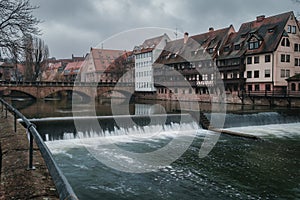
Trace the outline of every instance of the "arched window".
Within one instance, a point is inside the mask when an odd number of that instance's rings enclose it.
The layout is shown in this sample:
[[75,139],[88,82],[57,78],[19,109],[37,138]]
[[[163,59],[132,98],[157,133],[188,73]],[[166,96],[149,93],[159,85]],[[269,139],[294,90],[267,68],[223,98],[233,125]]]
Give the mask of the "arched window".
[[282,46],[290,47],[290,42],[288,38],[283,38],[281,43],[281,47]]
[[298,85],[298,91],[300,91],[300,82]]
[[297,84],[293,83],[291,85],[291,90],[294,91],[296,90],[296,85]]

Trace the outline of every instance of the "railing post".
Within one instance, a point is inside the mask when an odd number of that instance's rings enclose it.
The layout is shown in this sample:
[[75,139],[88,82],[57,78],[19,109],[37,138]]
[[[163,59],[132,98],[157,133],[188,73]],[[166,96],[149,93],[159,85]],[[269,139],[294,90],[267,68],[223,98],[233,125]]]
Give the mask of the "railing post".
[[7,112],[8,108],[9,107],[5,106],[5,118],[7,118]]
[[34,170],[35,168],[33,165],[33,136],[30,130],[30,126],[31,127],[30,125],[27,130],[29,135],[29,144],[30,142],[29,146],[30,144],[29,151],[29,162],[27,171],[28,170]]
[[14,128],[15,134],[17,131],[17,117],[15,111],[14,113]]

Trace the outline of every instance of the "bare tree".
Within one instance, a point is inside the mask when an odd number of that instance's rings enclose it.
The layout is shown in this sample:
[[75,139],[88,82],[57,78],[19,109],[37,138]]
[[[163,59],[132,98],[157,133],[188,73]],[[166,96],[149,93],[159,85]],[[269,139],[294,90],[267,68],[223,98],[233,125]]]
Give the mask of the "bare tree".
[[41,38],[35,37],[31,36],[33,35],[29,35],[24,38],[24,43],[25,49],[24,47],[25,67],[25,74],[26,80],[33,81],[40,81],[42,73],[47,65],[47,61],[49,56],[49,51],[48,47]]
[[22,39],[24,35],[32,34],[37,35],[39,34],[39,30],[36,25],[41,22],[32,15],[33,10],[37,9],[37,6],[32,6],[29,0],[0,0],[0,47],[5,51],[9,50],[12,52],[14,48],[22,48]]

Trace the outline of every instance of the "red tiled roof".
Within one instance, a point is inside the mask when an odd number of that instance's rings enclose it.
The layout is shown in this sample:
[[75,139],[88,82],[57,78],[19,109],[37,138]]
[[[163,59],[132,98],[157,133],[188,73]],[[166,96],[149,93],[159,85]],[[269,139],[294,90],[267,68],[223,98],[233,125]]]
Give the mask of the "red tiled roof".
[[62,66],[62,63],[60,62],[56,62],[58,63],[49,63],[48,70],[56,70]]
[[65,69],[66,70],[73,70],[80,69],[84,61],[80,61],[76,62],[72,62],[68,63]]
[[99,72],[100,71],[104,71],[118,58],[123,55],[124,51],[120,50],[115,50],[101,49],[91,48],[91,53],[95,67],[95,70]]

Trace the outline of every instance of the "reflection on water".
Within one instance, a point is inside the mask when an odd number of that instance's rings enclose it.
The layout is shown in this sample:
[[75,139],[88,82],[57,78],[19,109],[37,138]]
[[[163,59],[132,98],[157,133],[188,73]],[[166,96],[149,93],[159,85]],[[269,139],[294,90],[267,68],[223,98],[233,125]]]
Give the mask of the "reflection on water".
[[[164,101],[144,100],[140,100],[134,103],[126,104],[123,99],[101,99],[96,101],[95,102],[95,109],[97,116],[126,115],[124,114],[139,115],[157,114],[174,113],[179,113],[189,111],[200,110],[204,112],[211,112],[212,106],[210,103],[186,102]],[[86,112],[87,115],[91,112],[90,103],[77,103],[75,107],[80,108],[72,111],[72,100],[61,100],[50,98],[43,100],[36,101],[31,99],[21,98],[6,98],[7,101],[12,103],[13,106],[20,110],[23,114],[29,118],[59,117],[69,116],[73,116],[73,112],[80,112],[83,116]],[[223,110],[223,106],[220,106],[220,110],[214,110],[214,112],[226,113],[241,113],[272,112],[277,111],[282,112],[297,113],[300,109],[272,108],[265,106],[239,105],[234,104],[226,104],[226,110]],[[116,113],[112,113],[112,106],[118,109],[114,109]],[[214,108],[219,106],[218,105],[215,105]]]

